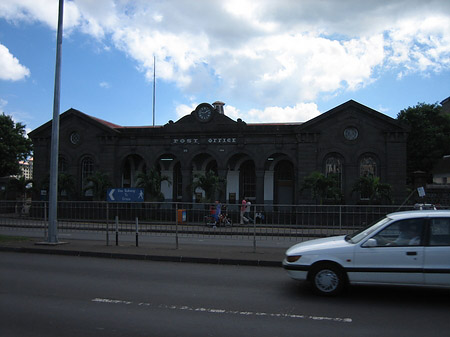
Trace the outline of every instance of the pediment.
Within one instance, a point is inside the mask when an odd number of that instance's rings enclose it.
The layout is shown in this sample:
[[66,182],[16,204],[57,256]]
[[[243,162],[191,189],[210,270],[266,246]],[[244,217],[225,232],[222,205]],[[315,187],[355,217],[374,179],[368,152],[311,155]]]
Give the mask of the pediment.
[[[116,134],[120,131],[116,130],[122,127],[121,126],[105,121],[95,117],[90,116],[78,110],[71,108],[60,115],[60,131],[69,126],[72,128],[78,124],[85,128],[86,126],[92,127],[100,131],[113,134]],[[37,128],[29,133],[30,138],[37,138],[50,137],[52,130],[52,120],[51,120]]]
[[202,120],[198,115],[197,109],[188,114],[184,116],[175,122],[171,121],[164,125],[165,131],[172,132],[200,131],[206,131],[223,130],[225,127],[227,130],[241,127],[242,126],[247,124],[239,119],[235,121],[224,114],[219,112],[214,109],[211,112],[211,116],[206,120]]
[[368,107],[353,100],[350,100],[304,123],[297,128],[298,133],[308,132],[317,133],[315,132],[321,133],[325,130],[339,126],[343,127],[344,126],[358,125],[380,129],[392,132],[404,132],[408,130],[408,128],[400,122],[390,117]]

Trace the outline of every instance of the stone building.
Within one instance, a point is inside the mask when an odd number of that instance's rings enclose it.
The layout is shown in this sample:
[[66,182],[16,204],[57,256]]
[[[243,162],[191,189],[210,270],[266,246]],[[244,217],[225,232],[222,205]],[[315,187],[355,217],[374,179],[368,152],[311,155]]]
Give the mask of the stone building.
[[[226,190],[221,195],[222,202],[237,203],[245,196],[257,204],[293,204],[312,203],[310,193],[301,190],[303,178],[315,170],[326,174],[336,174],[347,204],[360,202],[361,196],[351,192],[353,185],[361,175],[373,174],[392,186],[394,202],[402,202],[405,196],[406,176],[406,144],[408,130],[396,120],[351,100],[303,123],[247,123],[241,119],[233,120],[225,115],[222,102],[200,104],[194,111],[175,122],[170,121],[163,126],[141,126],[131,127],[121,126],[93,117],[74,109],[70,109],[60,115],[59,170],[75,176],[78,192],[82,195],[85,178],[95,171],[102,171],[109,175],[115,187],[135,187],[137,173],[154,166],[164,175],[169,177],[171,183],[162,182],[162,191],[167,201],[195,201],[201,191],[192,191],[190,187],[195,174],[201,174],[211,170],[226,181]],[[51,120],[29,133],[34,145],[34,178],[38,183],[48,176],[50,165]]]

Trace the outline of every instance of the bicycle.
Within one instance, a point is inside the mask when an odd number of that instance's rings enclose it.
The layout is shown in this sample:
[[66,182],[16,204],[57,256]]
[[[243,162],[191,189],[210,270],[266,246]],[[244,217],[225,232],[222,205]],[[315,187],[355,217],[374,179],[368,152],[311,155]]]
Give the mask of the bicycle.
[[233,223],[232,219],[229,217],[227,213],[220,213],[218,221],[216,221],[214,216],[212,215],[208,215],[204,217],[205,225],[211,227],[232,227]]

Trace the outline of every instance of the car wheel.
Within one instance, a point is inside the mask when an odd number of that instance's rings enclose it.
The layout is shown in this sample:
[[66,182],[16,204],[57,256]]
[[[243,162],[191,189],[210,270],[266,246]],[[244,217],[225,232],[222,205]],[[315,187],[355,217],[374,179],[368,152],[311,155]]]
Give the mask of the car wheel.
[[321,295],[327,295],[329,296],[336,295],[342,291],[346,282],[345,275],[341,268],[332,264],[321,264],[314,268],[310,280],[313,288],[315,292]]

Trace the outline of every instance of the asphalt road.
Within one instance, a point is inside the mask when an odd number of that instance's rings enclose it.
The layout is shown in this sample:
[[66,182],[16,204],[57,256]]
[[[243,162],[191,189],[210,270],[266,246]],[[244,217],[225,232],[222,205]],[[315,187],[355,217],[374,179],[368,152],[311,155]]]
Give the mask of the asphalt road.
[[243,336],[448,336],[450,329],[450,290],[441,290],[369,287],[354,287],[344,295],[336,298],[325,298],[312,295],[307,287],[289,279],[281,268],[233,266],[124,260],[14,253],[0,253],[0,336]]

